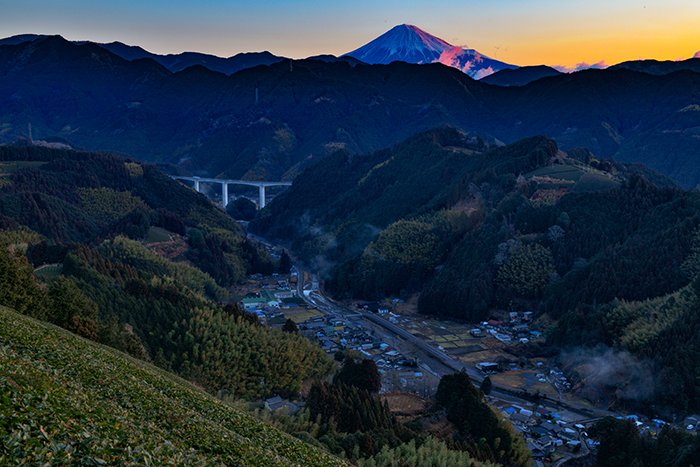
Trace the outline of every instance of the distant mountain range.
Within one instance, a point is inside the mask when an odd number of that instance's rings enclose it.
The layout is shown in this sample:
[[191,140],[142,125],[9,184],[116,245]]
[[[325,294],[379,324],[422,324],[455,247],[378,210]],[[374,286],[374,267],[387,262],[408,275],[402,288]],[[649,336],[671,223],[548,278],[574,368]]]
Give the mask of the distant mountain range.
[[[177,54],[160,55],[148,51],[138,46],[127,45],[121,42],[97,43],[86,41],[75,41],[76,45],[90,43],[101,47],[126,60],[130,61],[148,58],[153,60],[172,72],[178,72],[192,66],[202,66],[214,71],[229,75],[241,70],[260,65],[269,65],[288,59],[273,54],[267,51],[242,53],[226,58],[220,57],[214,55],[195,52],[185,52]],[[15,45],[49,37],[44,35],[26,34],[14,36],[0,40],[0,45]]]
[[663,75],[679,71],[692,70],[690,71],[700,72],[700,57],[695,57],[690,59],[678,61],[637,60],[624,62],[610,67],[612,69],[627,69],[657,75]]
[[510,69],[518,67],[488,57],[473,49],[467,49],[453,45],[420,29],[414,25],[402,24],[395,27],[363,46],[346,54],[368,64],[387,64],[397,61],[418,64],[439,63],[459,69],[473,78],[478,79],[504,69]]
[[[516,86],[495,86],[473,80],[458,70],[438,64],[415,65],[399,62],[388,65],[365,65],[352,58],[285,61],[243,70],[228,77],[199,65],[174,73],[152,58],[129,61],[96,44],[69,42],[56,35],[0,47],[0,144],[26,136],[31,123],[34,140],[62,141],[78,148],[115,151],[151,161],[173,164],[182,170],[215,176],[293,179],[302,168],[340,149],[359,154],[390,146],[418,132],[449,125],[508,143],[539,133],[553,138],[563,150],[584,146],[600,157],[645,164],[689,187],[700,183],[700,74],[694,71],[699,59],[677,62],[682,69],[668,74],[643,73],[622,67],[557,75]],[[639,65],[652,70],[659,62]],[[528,74],[533,70],[525,69],[512,74]]]
[[[561,66],[551,67],[544,65],[520,67],[490,58],[473,49],[455,46],[413,25],[402,24],[396,26],[358,49],[341,56],[326,54],[311,56],[306,59],[328,62],[344,61],[353,65],[360,63],[373,64],[388,64],[398,61],[415,64],[425,64],[438,63],[458,69],[473,78],[480,80],[497,73],[497,76],[483,81],[500,86],[521,86],[541,78],[564,72],[573,72],[591,68],[599,69],[608,67],[603,64],[580,64],[571,70]],[[269,65],[290,59],[286,57],[275,55],[268,51],[240,53],[227,58],[198,52],[187,52],[163,55],[152,53],[138,46],[128,45],[121,42],[99,43],[88,41],[73,41],[77,44],[95,44],[130,62],[148,57],[174,73],[193,66],[201,66],[210,70],[230,75],[242,70],[261,65]],[[639,60],[620,63],[611,68],[625,68],[653,74],[663,74],[678,70],[692,69],[696,71],[700,66],[693,58],[700,58],[700,50],[690,60],[674,61]],[[37,34],[22,34],[0,39],[0,45],[16,45],[50,37]],[[520,68],[524,70],[512,73]]]

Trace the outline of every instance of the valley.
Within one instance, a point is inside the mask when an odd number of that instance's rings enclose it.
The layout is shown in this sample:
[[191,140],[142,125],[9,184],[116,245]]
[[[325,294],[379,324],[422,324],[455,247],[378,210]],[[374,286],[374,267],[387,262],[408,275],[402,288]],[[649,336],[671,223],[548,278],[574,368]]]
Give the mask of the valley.
[[[594,450],[598,441],[571,436],[609,416],[632,421],[638,431],[655,437],[672,425],[681,430],[694,425],[676,402],[662,410],[663,391],[652,397],[662,380],[647,373],[643,347],[635,357],[621,350],[605,350],[604,339],[560,334],[569,324],[565,309],[575,310],[587,302],[586,291],[597,261],[622,261],[634,270],[634,261],[666,261],[663,256],[628,258],[624,246],[611,258],[590,249],[596,241],[609,242],[612,238],[594,233],[582,251],[593,261],[579,270],[575,237],[589,235],[581,216],[589,220],[587,202],[597,204],[596,216],[613,206],[618,217],[655,192],[668,202],[676,188],[659,179],[660,185],[645,194],[626,196],[630,181],[644,176],[635,167],[594,162],[564,154],[544,140],[531,140],[491,151],[467,135],[453,139],[454,133],[436,131],[387,150],[358,158],[332,157],[308,171],[250,224],[251,230],[283,240],[300,258],[300,278],[307,278],[306,290],[296,287],[309,306],[326,314],[325,326],[373,329],[378,338],[353,341],[344,332],[326,331],[308,333],[329,353],[348,346],[375,360],[389,382],[398,371],[401,389],[424,395],[435,377],[464,370],[478,386],[488,374],[492,390],[488,400],[525,435],[534,454],[551,459],[552,452],[567,457],[580,452],[580,442]],[[653,204],[642,202],[645,222],[639,226],[648,234],[658,224],[682,258],[691,253],[679,241],[693,222],[676,207],[663,210],[666,221],[656,224]],[[596,281],[597,287],[614,287],[610,297],[641,299],[642,288],[630,289],[619,276],[615,282]],[[498,284],[509,260],[522,248],[529,250],[506,283],[510,287],[521,279],[524,288],[502,289]],[[674,267],[661,267],[649,296],[655,296]],[[573,270],[558,269],[556,256],[538,264],[540,254],[567,256]],[[452,171],[433,184],[430,173],[442,171],[438,161],[445,161]],[[413,358],[419,368],[413,377],[401,364]],[[463,244],[453,242],[447,233],[458,225]],[[558,295],[558,280],[577,298]],[[606,325],[606,317],[598,315],[587,326]],[[542,274],[542,289],[533,289],[535,275]],[[503,179],[516,193],[496,189]],[[489,202],[495,207],[494,225],[489,225]],[[625,232],[611,233],[618,243],[624,245]],[[499,167],[496,177],[487,171],[492,164]],[[589,298],[600,299],[604,296],[599,289]],[[555,246],[566,237],[569,247]],[[516,207],[522,197],[528,198],[520,208]],[[550,292],[557,304],[548,304]],[[589,327],[579,324],[574,333]],[[394,352],[394,359],[386,358],[386,352]],[[645,242],[637,234],[633,242]]]
[[[168,5],[167,15],[153,16],[163,7],[125,3],[97,9],[110,20],[96,18],[89,41],[77,21],[66,29],[64,8],[50,8],[65,36],[30,30],[0,40],[0,465],[263,465],[389,467],[695,467],[700,463],[700,56],[674,48],[677,59],[646,60],[606,45],[606,56],[625,57],[610,67],[604,60],[570,61],[575,41],[603,27],[588,20],[579,32],[552,3],[545,11],[513,4],[509,30],[493,29],[496,7],[452,4],[449,13],[432,3],[418,16],[436,19],[443,16],[483,37],[468,47],[443,19],[444,40],[408,22],[388,28],[392,9],[305,5]],[[622,13],[660,26],[668,15],[651,2],[638,9],[598,7],[612,25]],[[566,52],[566,61],[541,61],[533,54],[534,34]],[[141,31],[141,36],[110,37],[108,27],[139,11],[121,31]],[[250,52],[251,40],[281,44],[282,53]],[[334,23],[371,16],[383,20],[335,30]],[[0,25],[13,17],[26,6],[3,8]],[[208,53],[171,48],[185,39]],[[671,47],[670,34],[652,45]],[[340,53],[317,53],[318,44]],[[638,35],[639,54],[648,38]],[[495,43],[510,35],[510,46]]]
[[[666,254],[689,257],[684,264],[694,268],[694,221],[664,208],[671,202],[692,212],[696,199],[660,178],[659,185],[647,184],[638,168],[592,161],[585,155],[562,153],[550,140],[535,137],[504,148],[448,128],[416,136],[396,147],[357,158],[341,172],[333,168],[347,156],[338,153],[302,174],[249,221],[237,222],[218,205],[233,193],[208,200],[195,182],[220,183],[220,179],[192,178],[177,181],[149,165],[109,155],[22,145],[0,147],[3,184],[0,193],[3,226],[0,270],[2,303],[30,316],[46,320],[86,338],[110,346],[176,374],[280,430],[306,440],[300,433],[316,433],[313,444],[359,464],[420,439],[431,455],[472,456],[480,461],[516,465],[534,460],[559,465],[595,453],[601,441],[595,431],[604,423],[633,423],[635,431],[651,440],[688,429],[679,405],[666,403],[662,393],[654,398],[661,411],[627,397],[637,383],[621,372],[617,386],[597,389],[564,358],[567,347],[553,341],[568,318],[546,311],[547,300],[562,299],[555,288],[568,279],[566,270],[557,278],[553,273],[563,251],[556,248],[583,216],[587,203],[605,200],[615,208],[667,219],[663,232],[681,251]],[[490,240],[481,251],[497,259],[483,259],[479,279],[490,277],[497,287],[490,293],[485,282],[477,287],[492,300],[430,313],[423,302],[429,287],[443,286],[443,295],[466,285],[442,282],[464,241],[484,235],[494,214],[511,219],[499,245]],[[337,378],[367,364],[378,377],[369,391],[340,383]],[[452,412],[471,403],[484,427],[463,429]],[[503,292],[498,279],[522,250],[525,276],[513,269],[508,284],[523,284]],[[670,292],[683,277],[669,269],[652,288],[654,294],[667,280]],[[461,385],[460,397],[474,397],[454,405],[443,397],[450,384]],[[489,443],[476,451],[473,438],[481,430],[488,443],[509,439],[508,450]],[[404,415],[404,397],[418,397],[420,408]],[[352,240],[325,250],[329,233]],[[353,233],[358,222],[375,226],[370,235]],[[406,160],[414,170],[431,160],[418,178],[405,171]],[[531,282],[542,266],[549,269],[546,282]],[[556,210],[572,199],[566,223]],[[676,293],[692,301],[692,283]],[[429,177],[443,170],[440,163],[450,165],[450,176]],[[548,251],[552,258],[541,265],[538,258]],[[292,248],[295,261],[276,242]],[[261,236],[269,227],[274,241]],[[320,219],[339,223],[340,231]],[[361,441],[378,436],[377,445]],[[295,412],[265,409],[280,406]],[[508,304],[497,298],[507,292]],[[684,315],[681,308],[668,317]],[[692,393],[683,396],[693,405]]]
[[[254,302],[255,298],[242,301],[270,326],[278,327],[287,319],[293,319],[303,335],[319,344],[330,356],[344,348],[355,350],[376,362],[382,376],[382,393],[390,400],[396,394],[414,394],[425,399],[433,398],[440,377],[457,372],[466,372],[477,387],[488,375],[494,383],[487,397],[489,404],[523,433],[535,459],[548,459],[555,465],[562,465],[570,459],[586,456],[598,443],[587,436],[586,430],[605,417],[634,421],[641,432],[656,436],[665,425],[686,429],[682,419],[674,423],[629,412],[619,412],[598,406],[574,393],[564,377],[565,388],[559,381],[559,370],[552,366],[556,359],[541,358],[532,363],[531,378],[523,377],[521,369],[512,367],[485,372],[478,369],[474,359],[465,362],[458,349],[445,349],[437,342],[446,342],[425,336],[431,332],[447,331],[446,338],[460,333],[464,339],[481,342],[490,337],[472,337],[468,331],[482,328],[488,331],[496,328],[491,324],[473,324],[434,320],[419,316],[395,314],[381,307],[389,305],[368,304],[379,308],[371,311],[361,302],[338,303],[324,293],[316,274],[294,265],[290,275],[278,274],[272,277],[252,277],[253,290],[269,290],[269,296],[278,296],[291,290],[291,296],[276,304]],[[250,235],[277,254],[284,249],[254,235]],[[501,354],[517,358],[517,348]],[[306,311],[299,313],[300,302]]]

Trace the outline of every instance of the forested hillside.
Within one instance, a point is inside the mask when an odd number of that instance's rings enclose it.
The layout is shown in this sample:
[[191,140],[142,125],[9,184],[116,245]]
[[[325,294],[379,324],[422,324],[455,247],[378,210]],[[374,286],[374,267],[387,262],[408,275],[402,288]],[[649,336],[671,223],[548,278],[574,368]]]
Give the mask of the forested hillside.
[[[364,156],[337,153],[309,169],[292,188],[265,209],[251,227],[267,235],[293,239],[293,249],[318,267],[327,265],[327,287],[339,297],[351,296],[370,299],[419,293],[418,308],[423,313],[475,322],[487,319],[493,309],[534,308],[560,323],[548,340],[554,346],[609,344],[659,362],[658,394],[668,394],[667,402],[690,411],[699,408],[696,379],[700,376],[698,339],[697,308],[692,306],[693,291],[683,291],[697,274],[693,259],[697,254],[700,196],[677,188],[663,178],[641,168],[599,160],[583,149],[562,153],[553,141],[538,136],[504,147],[493,147],[474,137],[451,130],[438,130],[415,137],[393,148]],[[633,303],[671,294],[669,298],[638,304]]]
[[[268,271],[274,266],[268,256],[243,237],[238,225],[201,195],[158,172],[154,167],[107,155],[33,147],[0,147],[0,221],[0,303],[33,318],[52,323],[80,336],[107,345],[181,376],[208,392],[226,400],[258,400],[269,396],[298,397],[304,384],[306,405],[298,415],[259,413],[260,417],[302,440],[363,465],[384,465],[388,455],[409,463],[484,465],[527,465],[530,456],[522,437],[486,405],[484,396],[469,383],[471,394],[448,407],[437,406],[424,413],[425,422],[409,426],[397,420],[380,397],[381,378],[373,361],[347,358],[331,384],[329,376],[337,365],[318,347],[300,334],[270,329],[235,304],[227,304],[228,286],[251,272]],[[208,407],[213,403],[195,390],[173,387],[172,377],[59,330],[1,308],[0,343],[5,398],[10,411],[2,418],[6,434],[0,445],[0,458],[24,458],[29,462],[68,459],[131,460],[170,463],[225,462],[318,465],[337,462],[309,446],[298,444],[226,407]],[[468,416],[472,428],[461,425],[446,412],[467,407],[480,410]],[[444,420],[460,435],[452,440],[451,431],[432,433],[432,420]],[[46,388],[50,398],[38,401],[38,387]],[[38,429],[43,437],[37,442],[28,441]],[[97,412],[82,413],[85,406],[98,406]],[[111,422],[126,415],[128,422]]]
[[266,329],[233,304],[223,306],[228,296],[227,288],[251,273],[272,271],[273,264],[267,254],[245,239],[238,224],[202,196],[166,176],[153,167],[108,155],[30,147],[0,147],[0,223],[3,229],[0,233],[0,303],[113,347],[177,373],[214,393],[239,398],[259,398],[277,393],[295,394],[303,381],[329,372],[332,363],[319,348],[300,336]]

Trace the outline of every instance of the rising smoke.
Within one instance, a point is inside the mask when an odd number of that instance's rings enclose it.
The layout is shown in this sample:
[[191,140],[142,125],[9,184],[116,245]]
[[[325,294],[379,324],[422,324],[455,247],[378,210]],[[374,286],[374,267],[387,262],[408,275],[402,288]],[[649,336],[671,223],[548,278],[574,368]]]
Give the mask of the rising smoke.
[[654,363],[648,360],[641,360],[628,352],[615,350],[605,346],[599,346],[594,348],[579,348],[563,351],[560,357],[563,367],[567,373],[577,375],[578,381],[574,380],[574,390],[584,397],[594,402],[618,399],[641,401],[649,399],[655,394]]

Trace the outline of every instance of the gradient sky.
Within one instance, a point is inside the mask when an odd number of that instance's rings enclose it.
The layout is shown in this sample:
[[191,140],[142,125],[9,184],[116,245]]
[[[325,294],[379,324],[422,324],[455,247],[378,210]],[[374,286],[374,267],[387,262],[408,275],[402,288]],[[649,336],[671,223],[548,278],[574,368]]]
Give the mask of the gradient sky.
[[24,33],[60,34],[71,40],[87,39],[99,42],[120,41],[141,46],[155,53],[172,53],[191,50],[229,56],[239,52],[268,50],[276,54],[297,58],[324,53],[341,54],[357,48],[396,24],[407,23],[413,24],[456,45],[467,45],[495,58],[519,65],[544,64],[573,66],[580,62],[593,63],[603,60],[608,64],[639,58],[673,59],[688,58],[700,50],[700,0],[447,0],[443,1],[381,0],[298,0],[294,1],[264,0],[249,2],[234,0],[124,0],[112,1],[88,0],[0,0],[0,37]]

